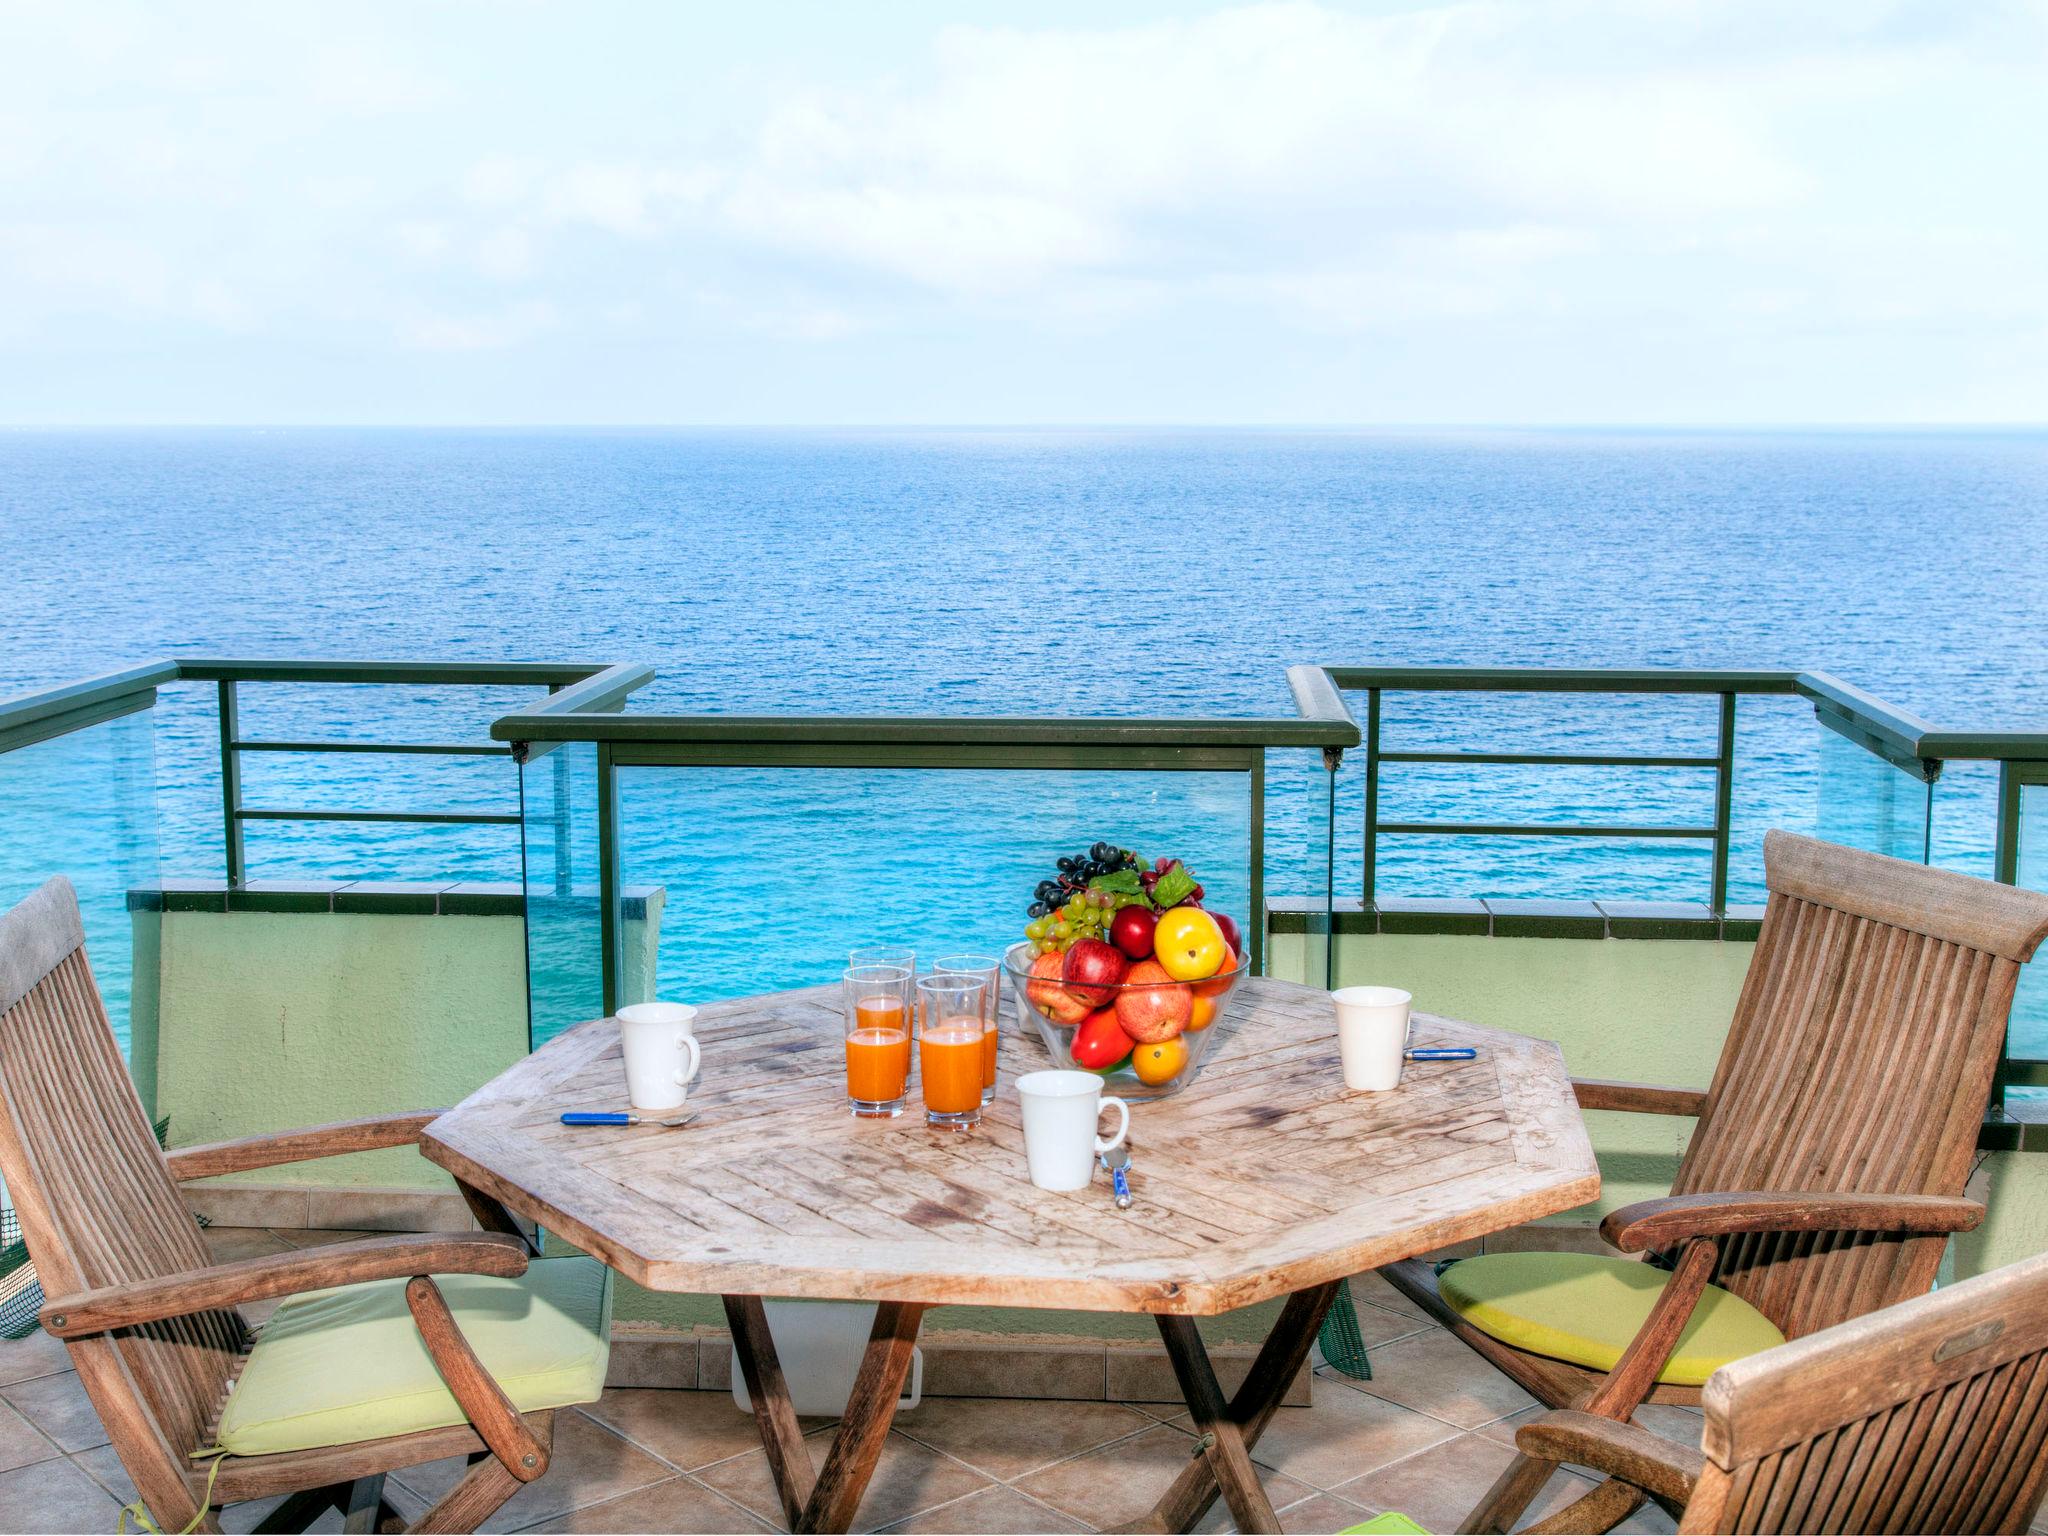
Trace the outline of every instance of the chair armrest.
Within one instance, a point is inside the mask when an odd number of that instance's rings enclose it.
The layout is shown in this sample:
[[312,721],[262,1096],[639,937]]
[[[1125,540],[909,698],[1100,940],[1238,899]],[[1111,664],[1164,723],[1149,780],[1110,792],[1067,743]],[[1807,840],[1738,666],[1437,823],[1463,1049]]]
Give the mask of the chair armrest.
[[1684,1505],[1703,1471],[1704,1458],[1698,1450],[1664,1438],[1636,1425],[1575,1410],[1557,1410],[1546,1414],[1518,1429],[1516,1447],[1525,1455],[1552,1462],[1584,1465],[1676,1505]]
[[1707,1096],[1705,1091],[1617,1081],[1574,1079],[1571,1083],[1581,1109],[1622,1111],[1696,1117],[1704,1112]]
[[1971,1200],[1937,1196],[1814,1192],[1729,1192],[1696,1194],[1641,1201],[1610,1212],[1600,1225],[1603,1238],[1625,1253],[1665,1248],[1685,1240],[1754,1232],[1838,1231],[1931,1234],[1973,1230],[1985,1216],[1985,1207]]
[[400,1235],[363,1239],[283,1254],[262,1256],[148,1280],[115,1285],[48,1299],[39,1317],[46,1332],[67,1339],[263,1299],[367,1281],[435,1274],[477,1274],[515,1277],[527,1270],[528,1252],[519,1239],[495,1232],[437,1235]]
[[179,1182],[392,1146],[416,1145],[424,1128],[445,1110],[424,1110],[377,1116],[182,1148],[166,1154],[172,1177]]

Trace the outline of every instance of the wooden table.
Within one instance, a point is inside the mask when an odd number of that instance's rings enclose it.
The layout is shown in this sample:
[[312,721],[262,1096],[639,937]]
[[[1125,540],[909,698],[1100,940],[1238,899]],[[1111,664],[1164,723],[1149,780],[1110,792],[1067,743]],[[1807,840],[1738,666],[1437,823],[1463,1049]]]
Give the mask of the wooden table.
[[[1014,1077],[1050,1064],[1041,1040],[1004,1023],[997,1098],[971,1134],[930,1131],[916,1103],[897,1121],[855,1121],[845,1112],[843,1026],[836,987],[794,991],[708,1005],[696,1020],[705,1063],[688,1128],[563,1128],[562,1110],[618,1108],[624,1082],[616,1023],[597,1019],[568,1031],[429,1125],[422,1150],[464,1184],[486,1224],[503,1220],[492,1200],[550,1229],[649,1289],[722,1294],[768,1458],[793,1531],[848,1530],[883,1446],[925,1308],[958,1303],[1153,1313],[1203,1447],[1140,1529],[1191,1530],[1220,1492],[1242,1531],[1279,1529],[1249,1456],[1346,1276],[1581,1204],[1599,1193],[1596,1164],[1556,1045],[1417,1014],[1416,1044],[1476,1044],[1477,1060],[1410,1065],[1400,1090],[1379,1096],[1343,1092],[1328,995],[1276,980],[1243,983],[1201,1075],[1177,1097],[1133,1106],[1132,1208],[1116,1211],[1103,1178],[1080,1193],[1041,1192],[1027,1182]],[[822,1469],[813,1470],[765,1323],[765,1295],[880,1302],[862,1369]],[[1224,1396],[1193,1320],[1285,1294],[1288,1300],[1238,1393]]]

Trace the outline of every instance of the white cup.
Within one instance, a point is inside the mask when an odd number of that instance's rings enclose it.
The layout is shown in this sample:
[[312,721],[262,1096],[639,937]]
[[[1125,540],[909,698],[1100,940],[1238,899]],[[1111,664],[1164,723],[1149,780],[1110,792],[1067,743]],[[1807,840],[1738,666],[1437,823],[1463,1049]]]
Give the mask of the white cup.
[[[1078,1191],[1088,1186],[1099,1155],[1123,1143],[1129,1128],[1129,1108],[1123,1099],[1102,1094],[1102,1079],[1092,1073],[1073,1070],[1046,1070],[1027,1074],[1017,1081],[1030,1181],[1039,1188],[1054,1191]],[[1102,1108],[1114,1106],[1121,1120],[1114,1137],[1099,1137],[1097,1128]]]
[[700,1046],[692,1031],[696,1009],[689,1005],[656,1002],[630,1005],[617,1010],[631,1108],[643,1111],[672,1111],[683,1107],[688,1085],[697,1074],[701,1060]]
[[1412,997],[1407,991],[1385,986],[1354,986],[1333,991],[1343,1077],[1347,1089],[1358,1091],[1390,1091],[1400,1084],[1407,1040]]

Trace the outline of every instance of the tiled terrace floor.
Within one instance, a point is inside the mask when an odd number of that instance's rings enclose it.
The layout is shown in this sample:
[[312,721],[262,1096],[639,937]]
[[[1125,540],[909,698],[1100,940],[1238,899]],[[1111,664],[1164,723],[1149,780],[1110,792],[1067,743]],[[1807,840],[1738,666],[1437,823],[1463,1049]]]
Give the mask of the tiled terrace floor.
[[[1375,1375],[1362,1384],[1319,1368],[1311,1408],[1281,1408],[1254,1454],[1288,1532],[1331,1532],[1396,1508],[1433,1530],[1452,1530],[1507,1460],[1515,1426],[1534,1412],[1531,1399],[1403,1302],[1375,1276],[1352,1282]],[[1188,1459],[1194,1443],[1183,1414],[1118,1404],[934,1398],[899,1416],[861,1513],[863,1528],[908,1532],[1059,1532],[1096,1530],[1140,1515]],[[598,1403],[559,1415],[551,1472],[515,1497],[487,1529],[604,1532],[753,1532],[779,1529],[776,1500],[752,1421],[724,1393],[611,1389]],[[41,1335],[0,1345],[0,1531],[110,1532],[132,1491],[59,1344]],[[460,1465],[451,1461],[408,1470],[389,1490],[409,1518],[453,1482]],[[209,1238],[223,1256],[278,1250],[313,1234],[214,1229]],[[1697,1436],[1699,1419],[1691,1410],[1648,1408],[1642,1422],[1666,1434]],[[275,1501],[232,1506],[222,1520],[227,1531],[249,1531]],[[1553,1481],[1539,1514],[1592,1486],[1569,1474]],[[1652,1505],[1620,1529],[1670,1532],[1673,1523]],[[1204,1529],[1230,1529],[1220,1502]]]

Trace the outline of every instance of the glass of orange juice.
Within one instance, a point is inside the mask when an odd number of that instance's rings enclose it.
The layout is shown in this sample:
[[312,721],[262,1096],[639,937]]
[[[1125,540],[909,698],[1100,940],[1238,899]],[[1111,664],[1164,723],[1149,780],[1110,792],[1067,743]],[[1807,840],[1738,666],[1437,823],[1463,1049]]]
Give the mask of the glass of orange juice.
[[843,975],[849,1112],[859,1118],[895,1118],[905,1107],[911,1056],[911,971],[899,966],[865,965],[848,968]]
[[936,973],[916,980],[919,1070],[928,1125],[946,1129],[966,1129],[977,1124],[981,1116],[986,1031],[982,1003],[988,986],[981,976]]
[[993,1101],[995,1092],[1001,1004],[1000,977],[1000,961],[993,957],[973,955],[943,956],[933,962],[932,973],[981,977],[985,983],[982,1008],[984,1026],[983,1045],[983,1106]]

